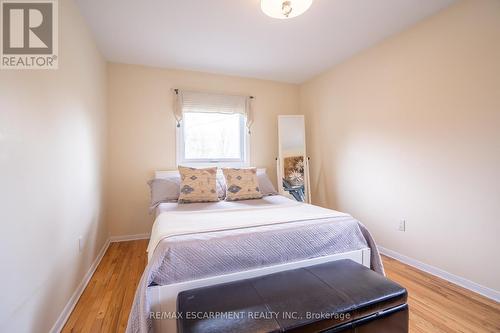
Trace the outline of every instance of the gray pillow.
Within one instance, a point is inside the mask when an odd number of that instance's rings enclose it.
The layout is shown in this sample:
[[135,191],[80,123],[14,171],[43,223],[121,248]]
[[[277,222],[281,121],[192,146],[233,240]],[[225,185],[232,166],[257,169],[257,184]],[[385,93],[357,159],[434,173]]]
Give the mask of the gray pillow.
[[260,192],[265,196],[273,195],[277,195],[278,194],[274,186],[265,172],[261,173],[257,172],[257,178],[259,185]]
[[179,196],[180,190],[180,177],[173,177],[171,178],[164,178],[160,179],[158,178],[150,180],[148,184],[150,187],[151,201],[151,208],[155,208],[159,204],[163,202],[177,202]]

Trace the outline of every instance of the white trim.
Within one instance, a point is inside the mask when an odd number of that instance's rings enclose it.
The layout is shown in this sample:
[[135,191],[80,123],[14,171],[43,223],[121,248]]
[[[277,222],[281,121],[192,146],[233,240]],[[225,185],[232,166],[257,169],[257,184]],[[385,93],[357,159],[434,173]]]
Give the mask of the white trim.
[[61,331],[66,323],[73,310],[93,275],[100,263],[108,248],[110,244],[110,240],[108,239],[102,248],[86,274],[81,282],[78,286],[61,313],[50,331],[52,333],[57,333]]
[[137,240],[149,239],[150,237],[150,233],[145,233],[141,234],[128,235],[116,236],[110,236],[109,240],[111,243],[118,242],[128,241]]
[[459,276],[453,274],[436,267],[424,263],[412,258],[408,257],[397,252],[380,246],[378,246],[380,253],[402,262],[406,264],[428,273],[460,286],[497,302],[500,302],[500,291],[495,290],[484,286]]

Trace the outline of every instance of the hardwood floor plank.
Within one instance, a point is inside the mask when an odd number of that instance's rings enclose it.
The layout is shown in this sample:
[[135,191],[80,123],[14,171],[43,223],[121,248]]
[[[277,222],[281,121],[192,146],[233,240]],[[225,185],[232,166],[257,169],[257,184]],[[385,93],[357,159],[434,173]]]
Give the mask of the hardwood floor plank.
[[[404,264],[392,258],[383,257],[386,272],[388,277],[407,288],[409,295],[408,301],[410,308],[410,333],[438,333],[461,332],[465,333],[500,332],[500,304],[468,290]],[[64,327],[63,332],[124,332],[126,327],[129,314],[138,284],[147,262],[146,249],[148,243],[147,239],[127,242],[112,243]]]

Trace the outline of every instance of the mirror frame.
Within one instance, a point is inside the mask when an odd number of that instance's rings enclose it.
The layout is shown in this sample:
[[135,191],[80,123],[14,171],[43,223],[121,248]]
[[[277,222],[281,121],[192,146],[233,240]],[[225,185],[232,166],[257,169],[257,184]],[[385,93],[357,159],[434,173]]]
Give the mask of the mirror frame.
[[284,160],[281,141],[282,128],[280,119],[291,118],[297,118],[302,120],[302,127],[304,135],[304,142],[303,140],[304,152],[303,158],[304,162],[304,181],[305,203],[311,203],[310,183],[309,170],[309,159],[307,155],[306,135],[305,130],[305,115],[278,115],[278,149],[277,166],[277,170],[278,192],[282,195],[286,194],[286,192],[283,188],[283,170]]

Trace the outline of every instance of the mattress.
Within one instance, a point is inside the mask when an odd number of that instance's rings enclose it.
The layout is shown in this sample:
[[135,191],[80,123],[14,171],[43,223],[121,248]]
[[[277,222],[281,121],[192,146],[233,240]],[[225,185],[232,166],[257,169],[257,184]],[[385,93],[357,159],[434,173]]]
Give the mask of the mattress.
[[216,202],[198,203],[182,204],[176,203],[162,203],[157,206],[155,213],[156,217],[164,212],[177,211],[198,211],[220,209],[244,209],[250,207],[260,207],[277,206],[296,202],[281,195],[270,195],[260,199],[236,201],[226,201],[224,200]]

